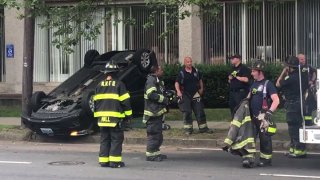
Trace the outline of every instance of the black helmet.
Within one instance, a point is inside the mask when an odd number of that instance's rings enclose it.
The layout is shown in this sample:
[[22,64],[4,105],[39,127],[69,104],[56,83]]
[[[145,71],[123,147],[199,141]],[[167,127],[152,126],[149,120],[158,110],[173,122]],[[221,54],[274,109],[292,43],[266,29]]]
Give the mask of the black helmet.
[[265,65],[264,61],[260,60],[261,59],[257,59],[253,61],[252,64],[251,69],[256,70],[258,70],[263,71],[265,67]]
[[299,65],[299,59],[297,57],[293,56],[290,56],[286,58],[285,65],[291,67],[298,67]]
[[104,73],[106,74],[107,73],[115,72],[119,71],[119,66],[115,63],[113,61],[109,61],[109,63],[108,61],[105,67]]

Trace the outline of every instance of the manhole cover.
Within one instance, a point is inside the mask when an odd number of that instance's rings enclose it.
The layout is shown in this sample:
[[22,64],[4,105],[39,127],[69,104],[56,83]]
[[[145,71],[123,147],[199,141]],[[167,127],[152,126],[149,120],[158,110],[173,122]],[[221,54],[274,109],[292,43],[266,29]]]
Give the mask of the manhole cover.
[[47,164],[52,165],[59,166],[74,165],[81,165],[86,164],[84,162],[76,161],[59,161],[55,162],[51,162]]

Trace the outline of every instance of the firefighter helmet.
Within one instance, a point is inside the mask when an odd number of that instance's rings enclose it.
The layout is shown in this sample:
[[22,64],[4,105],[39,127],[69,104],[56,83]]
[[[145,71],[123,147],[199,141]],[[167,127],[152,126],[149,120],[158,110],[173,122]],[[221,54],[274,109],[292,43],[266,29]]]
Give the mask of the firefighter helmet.
[[105,67],[104,73],[108,73],[115,72],[119,71],[119,66],[115,63],[113,62],[115,61],[111,61],[107,63]]
[[298,67],[299,65],[299,59],[297,57],[293,56],[290,56],[286,58],[285,65],[291,67]]
[[265,67],[265,65],[264,61],[260,60],[261,59],[257,59],[255,60],[254,60],[252,64],[251,69],[256,70],[263,71]]

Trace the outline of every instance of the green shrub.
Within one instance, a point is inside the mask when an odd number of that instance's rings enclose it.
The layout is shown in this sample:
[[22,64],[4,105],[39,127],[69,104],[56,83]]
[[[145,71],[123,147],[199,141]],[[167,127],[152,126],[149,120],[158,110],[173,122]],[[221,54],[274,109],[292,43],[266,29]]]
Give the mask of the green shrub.
[[[202,74],[205,87],[204,103],[206,108],[223,108],[228,107],[228,100],[229,96],[228,92],[229,86],[227,79],[228,74],[232,71],[230,65],[210,65],[198,64],[200,65],[195,65]],[[164,66],[164,73],[163,77],[167,89],[174,89],[175,80],[181,68],[181,64],[174,64],[170,65],[168,64]],[[283,67],[279,65],[268,65],[265,72],[267,79],[268,79],[275,83],[277,78],[281,72]]]

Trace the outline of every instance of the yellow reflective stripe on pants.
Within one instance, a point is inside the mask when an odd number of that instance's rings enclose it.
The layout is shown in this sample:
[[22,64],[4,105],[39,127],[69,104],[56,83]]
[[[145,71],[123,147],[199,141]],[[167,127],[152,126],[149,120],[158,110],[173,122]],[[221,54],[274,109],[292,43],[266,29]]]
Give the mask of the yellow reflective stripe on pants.
[[160,151],[155,151],[157,152],[146,152],[146,156],[156,156],[161,154]]
[[109,162],[109,157],[99,157],[99,162],[101,163],[105,163]]
[[241,123],[237,120],[233,120],[232,119],[231,124],[236,126],[239,127],[241,126]]
[[296,155],[304,155],[307,153],[305,152],[307,151],[303,150],[294,149],[294,152],[292,152]]
[[245,149],[250,153],[256,153],[257,152],[255,148],[253,149]]
[[206,123],[204,124],[199,125],[199,127],[200,129],[207,128],[207,124]]
[[124,111],[124,114],[127,116],[131,116],[132,114],[132,110],[127,110],[129,111]]
[[109,156],[110,163],[111,162],[121,162],[122,161],[122,157],[120,156]]
[[93,99],[94,101],[98,100],[107,99],[112,99],[119,100],[119,95],[117,94],[98,94],[94,95]]
[[147,95],[151,93],[152,91],[156,91],[157,90],[156,87],[152,87],[148,89],[147,88],[146,93]]
[[266,154],[260,152],[260,158],[269,159],[270,159],[272,158],[272,154],[268,154],[270,155]]
[[254,140],[254,138],[249,138],[245,140],[244,140],[239,143],[236,144],[231,147],[234,149],[240,149],[246,145],[250,143],[255,143]]
[[166,108],[163,108],[163,109],[156,113],[153,113],[149,111],[145,110],[144,111],[144,115],[151,116],[151,117],[154,116],[159,116],[165,113],[166,112],[167,112]]
[[252,154],[243,155],[242,157],[245,158],[253,158],[254,156],[253,152]]
[[312,120],[312,116],[304,116],[304,117],[306,121],[309,120],[311,121]]
[[250,116],[246,116],[244,120],[242,121],[242,125],[246,123],[246,122],[250,122],[251,121],[251,117]]
[[118,124],[116,123],[106,123],[98,122],[98,126],[101,127],[114,127]]
[[118,100],[122,101],[127,99],[131,97],[130,96],[129,93],[126,93],[118,98],[120,99]]
[[290,154],[291,153],[295,152],[294,151],[294,150],[291,146],[289,149]]
[[188,129],[193,128],[193,125],[184,125],[183,127],[184,129]]
[[106,116],[111,117],[124,118],[125,116],[125,114],[123,113],[112,111],[96,111],[98,112],[94,112],[94,117],[108,117]]
[[233,141],[231,139],[227,138],[224,140],[224,144],[225,143],[229,145],[232,145]]

